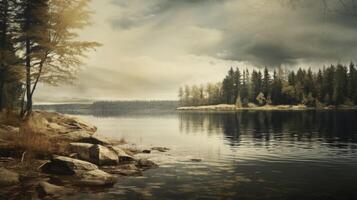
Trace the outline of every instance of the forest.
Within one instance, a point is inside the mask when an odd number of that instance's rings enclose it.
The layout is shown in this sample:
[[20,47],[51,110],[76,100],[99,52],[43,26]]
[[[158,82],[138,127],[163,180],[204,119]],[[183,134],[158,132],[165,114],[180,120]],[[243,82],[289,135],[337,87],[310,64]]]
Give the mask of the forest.
[[291,70],[285,70],[281,68],[270,70],[266,67],[262,70],[242,70],[238,68],[230,68],[225,78],[220,83],[209,83],[205,85],[197,85],[180,87],[179,92],[179,101],[181,106],[194,106],[224,104],[235,104],[240,107],[246,107],[250,104],[254,104],[259,106],[270,105],[295,105],[302,104],[309,107],[336,106],[343,105],[352,106],[357,104],[357,73],[355,64],[352,62],[348,65],[337,64],[314,71],[310,68],[306,69],[299,68],[297,71]]

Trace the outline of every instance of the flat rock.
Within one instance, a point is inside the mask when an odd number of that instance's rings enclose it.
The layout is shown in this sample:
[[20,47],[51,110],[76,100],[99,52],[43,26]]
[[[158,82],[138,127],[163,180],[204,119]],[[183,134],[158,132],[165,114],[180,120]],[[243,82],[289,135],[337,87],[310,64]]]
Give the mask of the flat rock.
[[72,141],[79,141],[84,138],[87,138],[91,136],[92,132],[89,132],[85,130],[76,130],[78,131],[74,131],[68,132],[64,134],[59,134],[54,136],[55,138],[67,140]]
[[81,138],[81,139],[77,141],[79,142],[86,143],[95,144],[104,145],[108,145],[112,143],[108,140],[108,139],[98,135],[92,135],[92,136]]
[[51,174],[64,175],[73,175],[77,173],[77,171],[84,171],[97,170],[98,168],[97,166],[91,163],[84,161],[67,157],[61,156],[55,156],[52,160],[46,163],[39,168],[43,171],[43,172]]
[[3,186],[10,186],[18,184],[20,181],[20,177],[18,173],[8,170],[4,168],[0,168],[0,187]]
[[103,186],[112,185],[117,182],[117,177],[116,177],[101,170],[97,169],[97,170],[86,171],[82,171],[81,173],[76,174],[76,178],[77,176],[79,179],[78,183],[82,186]]
[[83,138],[87,138],[91,136],[96,132],[97,128],[94,126],[75,117],[54,112],[38,111],[33,111],[31,115],[26,124],[23,124],[23,129],[52,137],[63,139],[67,139],[70,140],[75,141],[79,140]]

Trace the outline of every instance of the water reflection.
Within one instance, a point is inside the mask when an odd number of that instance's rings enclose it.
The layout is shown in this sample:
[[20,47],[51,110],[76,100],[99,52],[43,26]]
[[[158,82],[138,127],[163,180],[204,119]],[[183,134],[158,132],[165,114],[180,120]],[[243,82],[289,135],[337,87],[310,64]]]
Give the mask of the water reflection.
[[357,143],[357,112],[353,111],[297,111],[293,112],[289,111],[244,111],[235,113],[179,113],[180,124],[179,128],[181,132],[189,134],[205,132],[210,135],[223,133],[225,137],[231,141],[231,145],[239,145],[242,138],[248,139],[249,138],[258,145],[260,144],[269,145],[269,141],[287,141],[310,142],[320,141],[335,147],[345,148],[347,144],[353,143]]

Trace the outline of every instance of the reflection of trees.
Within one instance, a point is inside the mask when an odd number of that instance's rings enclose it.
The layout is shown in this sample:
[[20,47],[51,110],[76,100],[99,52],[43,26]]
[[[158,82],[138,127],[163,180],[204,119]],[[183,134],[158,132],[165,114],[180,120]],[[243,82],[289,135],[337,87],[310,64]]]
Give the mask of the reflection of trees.
[[321,140],[330,143],[335,143],[337,147],[342,142],[357,142],[356,134],[357,134],[357,111],[243,111],[235,113],[179,113],[180,125],[180,131],[185,133],[196,134],[201,132],[205,132],[210,135],[214,134],[218,134],[223,132],[225,137],[229,139],[234,145],[238,145],[242,137],[258,142],[254,144],[264,144],[268,145],[271,140],[279,141],[284,140],[293,142],[297,141],[312,142],[317,140]]

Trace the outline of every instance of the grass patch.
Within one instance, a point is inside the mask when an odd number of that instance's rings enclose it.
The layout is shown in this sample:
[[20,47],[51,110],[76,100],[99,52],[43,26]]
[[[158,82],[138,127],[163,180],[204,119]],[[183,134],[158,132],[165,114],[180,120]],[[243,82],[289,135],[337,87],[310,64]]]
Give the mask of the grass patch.
[[47,136],[40,134],[34,132],[29,129],[26,129],[26,126],[21,125],[19,131],[19,132],[9,135],[5,138],[8,143],[8,147],[13,150],[17,152],[23,152],[21,157],[30,158],[45,159],[49,159],[53,154],[60,155],[67,155],[69,151],[69,142],[57,139],[51,138]]

